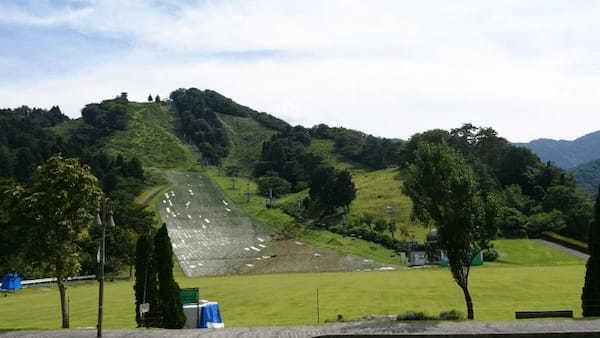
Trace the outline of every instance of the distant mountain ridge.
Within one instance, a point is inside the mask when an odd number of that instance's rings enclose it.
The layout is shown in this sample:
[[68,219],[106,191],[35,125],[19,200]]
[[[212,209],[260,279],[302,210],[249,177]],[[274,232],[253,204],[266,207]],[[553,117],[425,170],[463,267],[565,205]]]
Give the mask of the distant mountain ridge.
[[571,169],[577,166],[600,158],[600,131],[596,131],[578,138],[572,141],[547,139],[537,139],[527,143],[515,143],[515,145],[528,148],[538,155],[543,162],[551,161],[555,165],[564,169]]

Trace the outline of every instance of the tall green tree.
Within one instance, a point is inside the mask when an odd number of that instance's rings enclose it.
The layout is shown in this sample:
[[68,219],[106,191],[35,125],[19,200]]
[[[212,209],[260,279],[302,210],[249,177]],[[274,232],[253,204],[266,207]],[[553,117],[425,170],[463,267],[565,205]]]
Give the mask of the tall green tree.
[[[134,288],[136,300],[136,320],[138,327],[156,327],[160,326],[160,312],[158,296],[157,272],[154,264],[154,247],[151,235],[141,235],[136,244],[135,273],[135,281]],[[145,303],[149,304],[149,312],[142,314],[140,312],[140,305]]]
[[59,156],[53,156],[45,163],[37,168],[26,187],[18,186],[11,191],[12,198],[17,202],[17,217],[22,223],[26,232],[31,234],[26,244],[26,256],[33,262],[38,262],[49,276],[56,277],[60,296],[63,329],[69,327],[69,314],[65,283],[68,277],[77,275],[80,270],[81,247],[80,243],[88,237],[88,232],[98,205],[98,200],[101,194],[97,179],[91,172],[87,165],[83,165],[76,159],[66,159]]
[[586,264],[586,270],[585,281],[581,298],[582,300],[582,304],[583,316],[588,317],[592,316],[596,317],[600,316],[600,193],[598,193],[595,205],[595,212],[593,221],[590,227],[588,246],[590,249],[590,256]]
[[[490,236],[495,232],[485,228],[487,224],[493,219],[494,208],[490,198],[481,195],[474,170],[470,167],[458,152],[444,143],[438,144],[421,143],[418,147],[414,164],[409,167],[404,186],[405,193],[412,199],[414,216],[425,221],[433,220],[437,224],[441,247],[446,250],[452,275],[455,281],[463,292],[467,308],[467,319],[474,319],[473,301],[468,288],[468,282],[471,262],[475,255],[488,246]],[[485,204],[490,199],[489,205]]]
[[158,273],[159,293],[159,305],[161,316],[161,327],[171,329],[179,329],[183,327],[186,319],[180,297],[180,289],[173,277],[173,260],[172,262],[173,253],[171,244],[166,225],[164,222],[162,226],[158,231],[154,239],[155,253],[155,265]]

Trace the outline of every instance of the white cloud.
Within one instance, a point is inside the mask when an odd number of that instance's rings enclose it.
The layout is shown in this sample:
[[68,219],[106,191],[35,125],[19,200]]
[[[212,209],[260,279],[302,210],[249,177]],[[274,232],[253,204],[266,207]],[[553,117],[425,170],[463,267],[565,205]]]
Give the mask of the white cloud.
[[[90,7],[67,11],[51,11],[44,17],[28,14],[21,9],[8,19],[4,16],[0,21],[34,25],[66,26],[84,33],[131,39],[133,48],[128,57],[115,58],[101,65],[35,83],[13,82],[0,86],[2,105],[34,104],[48,106],[58,103],[73,115],[86,103],[113,96],[124,90],[141,101],[151,92],[166,95],[175,88],[192,86],[215,89],[243,104],[307,125],[323,122],[363,130],[377,135],[405,138],[416,132],[434,128],[453,128],[466,121],[494,127],[504,136],[518,142],[537,137],[574,138],[599,127],[595,112],[600,108],[600,38],[596,33],[600,29],[599,6],[573,5],[569,2],[537,1],[533,2],[505,1],[499,3],[430,1],[422,2],[378,1],[206,1],[170,12],[138,0],[127,1],[106,0],[92,2]],[[275,56],[245,57],[246,52],[276,51]],[[221,57],[224,52],[238,55],[238,59]]]

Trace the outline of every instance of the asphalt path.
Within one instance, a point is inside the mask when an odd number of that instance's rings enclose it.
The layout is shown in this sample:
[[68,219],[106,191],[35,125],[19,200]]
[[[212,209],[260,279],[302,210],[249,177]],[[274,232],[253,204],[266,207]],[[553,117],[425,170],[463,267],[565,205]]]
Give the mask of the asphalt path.
[[[420,336],[429,334],[436,335],[448,335],[459,334],[474,335],[524,333],[539,333],[549,335],[562,336],[572,332],[588,333],[592,336],[600,337],[600,320],[534,320],[503,322],[414,322],[410,323],[388,322],[364,322],[342,323],[314,326],[280,327],[234,328],[216,329],[176,330],[104,330],[103,337],[129,337],[134,338],[151,337],[207,337],[222,338],[229,337],[252,338],[288,337],[293,338],[316,337],[326,335],[385,335]],[[63,330],[59,331],[14,331],[0,332],[0,337],[96,337],[96,330]]]
[[589,255],[570,248],[568,248],[559,244],[545,240],[541,239],[535,239],[535,241],[541,243],[545,245],[559,250],[565,253],[575,256],[584,260],[587,260],[589,257]]

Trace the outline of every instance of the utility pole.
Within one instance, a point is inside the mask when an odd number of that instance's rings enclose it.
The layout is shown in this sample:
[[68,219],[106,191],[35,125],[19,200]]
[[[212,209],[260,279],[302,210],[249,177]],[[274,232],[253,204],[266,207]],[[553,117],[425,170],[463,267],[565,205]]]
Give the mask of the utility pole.
[[386,209],[390,217],[389,228],[390,233],[391,231],[392,238],[394,238],[395,223],[395,219],[396,213],[394,206],[389,205]]
[[250,184],[251,183],[247,182],[246,193],[245,192],[246,198],[246,203],[249,203],[250,201]]
[[115,227],[114,218],[113,220],[112,202],[107,198],[99,200],[99,203],[96,216],[96,225],[102,228],[102,238],[97,259],[99,264],[99,297],[98,314],[97,333],[97,337],[102,337],[103,313],[104,285],[105,250],[106,234],[106,226],[113,228]]

